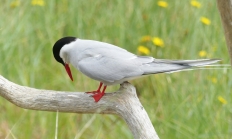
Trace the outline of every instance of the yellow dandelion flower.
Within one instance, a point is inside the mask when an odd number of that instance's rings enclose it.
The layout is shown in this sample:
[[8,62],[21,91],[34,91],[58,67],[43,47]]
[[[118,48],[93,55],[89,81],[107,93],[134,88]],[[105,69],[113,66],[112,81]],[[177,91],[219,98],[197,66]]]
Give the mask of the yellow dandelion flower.
[[223,104],[227,104],[227,102],[222,96],[218,96],[218,101],[222,103]]
[[195,0],[191,0],[191,2],[190,2],[193,7],[200,8],[201,7],[201,3]]
[[201,17],[201,22],[206,25],[210,25],[211,23],[211,22],[208,18],[204,17]]
[[151,36],[145,35],[147,36],[143,36],[140,40],[140,42],[147,42],[151,40]]
[[18,7],[20,5],[20,1],[18,0],[14,0],[16,1],[12,1],[10,4],[10,7],[13,8]]
[[200,57],[206,57],[207,56],[207,52],[203,50],[202,50],[198,53]]
[[44,6],[45,4],[44,0],[32,0],[31,3],[32,5],[36,6],[36,5],[40,6]]
[[158,37],[154,37],[152,40],[153,44],[160,47],[164,47],[164,43],[162,39]]
[[157,2],[158,6],[165,8],[169,7],[168,6],[168,3],[164,1],[160,0],[159,2],[158,0],[158,4]]
[[212,77],[211,80],[215,85],[217,82],[217,78],[216,77]]
[[147,47],[143,46],[139,46],[138,48],[138,52],[144,54],[149,55],[150,53],[150,51]]

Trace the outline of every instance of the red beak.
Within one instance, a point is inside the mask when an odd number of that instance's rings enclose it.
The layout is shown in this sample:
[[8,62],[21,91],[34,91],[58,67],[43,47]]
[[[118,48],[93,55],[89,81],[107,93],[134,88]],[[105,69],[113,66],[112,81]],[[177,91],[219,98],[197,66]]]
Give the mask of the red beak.
[[70,68],[68,64],[65,64],[65,68],[71,80],[73,81],[72,73],[71,72]]

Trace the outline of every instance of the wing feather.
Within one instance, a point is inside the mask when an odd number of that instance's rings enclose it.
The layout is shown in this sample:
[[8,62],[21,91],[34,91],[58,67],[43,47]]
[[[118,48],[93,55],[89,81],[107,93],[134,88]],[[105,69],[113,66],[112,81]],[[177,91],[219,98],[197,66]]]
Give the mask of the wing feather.
[[132,77],[142,75],[144,72],[138,68],[139,64],[140,63],[133,62],[134,60],[117,59],[109,57],[100,56],[98,57],[92,57],[86,58],[82,60],[78,63],[79,70],[86,75],[93,79],[105,82],[114,82],[120,80],[124,78]]

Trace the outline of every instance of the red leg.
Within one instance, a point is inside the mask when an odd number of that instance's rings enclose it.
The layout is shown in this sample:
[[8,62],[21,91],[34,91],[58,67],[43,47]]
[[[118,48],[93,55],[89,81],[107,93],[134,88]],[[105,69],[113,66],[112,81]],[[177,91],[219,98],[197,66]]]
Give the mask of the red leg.
[[106,87],[105,85],[102,92],[99,91],[99,92],[92,95],[93,99],[94,97],[95,102],[97,102],[104,96],[107,85]]
[[100,92],[100,90],[103,84],[101,81],[100,84],[98,88],[97,92]]
[[107,86],[104,86],[103,91],[102,92],[104,96],[105,93],[105,89],[106,91]]
[[85,92],[89,94],[94,94],[99,93],[103,84],[101,81],[100,84],[97,90],[95,91],[89,92]]
[[101,93],[101,88],[103,84],[101,81],[100,84],[97,90],[96,91],[88,92],[85,93],[92,94],[91,97],[93,97],[95,101],[96,102],[97,102],[102,98],[105,93],[105,91],[107,87],[108,86],[104,86],[103,90],[102,91]]

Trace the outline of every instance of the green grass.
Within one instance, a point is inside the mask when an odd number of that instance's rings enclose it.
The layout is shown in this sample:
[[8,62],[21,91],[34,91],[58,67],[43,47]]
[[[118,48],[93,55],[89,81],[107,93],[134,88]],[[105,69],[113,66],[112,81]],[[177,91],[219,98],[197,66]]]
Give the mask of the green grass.
[[[142,44],[139,41],[142,36],[147,35],[160,37],[164,40],[165,46],[164,48],[157,47],[151,44],[145,44],[151,51],[150,55],[157,58],[176,59],[199,59],[198,51],[205,50],[208,54],[206,58],[219,58],[223,61],[219,64],[225,64],[229,63],[229,59],[219,15],[216,5],[216,1],[209,0],[201,1],[202,7],[198,9],[191,6],[189,1],[179,1],[167,0],[169,6],[166,8],[159,7],[156,0],[139,1],[139,0],[118,1],[96,0],[83,1],[69,0],[45,1],[45,6],[32,6],[30,1],[22,1],[18,7],[12,8],[10,6],[11,1],[3,0],[0,6],[0,31],[1,35],[0,40],[0,74],[11,81],[21,85],[44,89],[76,91],[89,91],[97,88],[98,82],[90,79],[80,73],[73,68],[74,82],[71,82],[63,67],[54,60],[52,52],[52,47],[56,40],[64,36],[75,36],[80,38],[97,40],[111,43],[126,49],[137,54],[137,47]],[[232,82],[231,70],[198,70],[169,74],[165,74],[153,75],[132,81],[136,88],[140,99],[146,110],[160,138],[165,139],[171,139],[175,138],[182,139],[192,138],[209,139],[227,139],[231,138],[232,132],[232,106],[231,102],[232,98],[231,94]],[[48,139],[55,137],[55,129],[56,113],[39,111],[27,110],[18,107],[0,97],[0,138]],[[133,137],[126,124],[120,117],[112,115],[100,115],[59,113],[59,119],[58,138],[63,139],[71,139],[78,137],[81,139],[102,139],[133,138]],[[209,26],[202,24],[199,19],[203,16],[208,18],[212,21]],[[228,103],[224,105],[218,101],[218,96],[224,97]],[[117,90],[118,86],[107,88],[108,92]],[[217,78],[217,83],[212,83],[212,78]],[[90,125],[87,124],[91,118]]]

